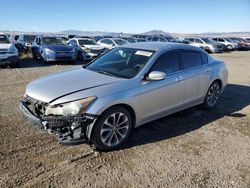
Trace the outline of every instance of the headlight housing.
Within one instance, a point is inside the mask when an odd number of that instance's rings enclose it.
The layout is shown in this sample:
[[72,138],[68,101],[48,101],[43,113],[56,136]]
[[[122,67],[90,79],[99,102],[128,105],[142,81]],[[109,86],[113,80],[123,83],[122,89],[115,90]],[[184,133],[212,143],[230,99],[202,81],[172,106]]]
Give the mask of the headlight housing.
[[47,116],[51,115],[58,116],[71,116],[81,114],[85,112],[89,106],[96,98],[97,97],[93,96],[91,97],[90,97],[75,101],[58,105],[54,106],[48,106],[45,112],[46,117]]
[[8,48],[7,53],[12,54],[17,54],[18,52],[18,51],[14,45],[12,45]]
[[91,51],[91,49],[85,47],[84,50],[86,53],[90,53]]
[[56,53],[52,50],[48,48],[45,48],[44,51],[47,55],[51,55]]

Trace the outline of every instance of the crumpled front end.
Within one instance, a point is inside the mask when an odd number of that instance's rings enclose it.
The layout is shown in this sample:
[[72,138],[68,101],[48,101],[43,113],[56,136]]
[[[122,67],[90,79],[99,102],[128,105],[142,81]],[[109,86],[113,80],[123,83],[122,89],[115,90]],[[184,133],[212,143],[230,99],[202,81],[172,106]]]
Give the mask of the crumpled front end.
[[45,111],[49,104],[39,101],[28,96],[25,96],[21,101],[20,105],[20,109],[25,119],[36,127],[47,131],[54,134],[58,139],[60,143],[68,145],[73,145],[82,143],[90,141],[90,136],[91,130],[93,126],[97,117],[96,115],[84,113],[79,115],[71,116],[64,116],[52,115],[46,116]]

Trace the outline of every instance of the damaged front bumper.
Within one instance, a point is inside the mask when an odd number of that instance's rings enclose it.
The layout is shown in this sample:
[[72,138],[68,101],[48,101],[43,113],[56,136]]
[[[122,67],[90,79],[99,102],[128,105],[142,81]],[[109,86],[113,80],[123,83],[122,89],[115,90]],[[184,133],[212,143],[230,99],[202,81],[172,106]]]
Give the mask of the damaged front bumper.
[[38,112],[37,114],[36,110],[31,110],[30,105],[34,105],[28,101],[22,100],[20,104],[20,109],[25,119],[33,125],[39,129],[42,129],[54,134],[58,138],[59,142],[65,145],[74,145],[89,142],[91,134],[92,128],[97,118],[97,115],[89,114],[85,113],[81,115],[75,116],[63,117],[65,116],[56,116],[42,117]]

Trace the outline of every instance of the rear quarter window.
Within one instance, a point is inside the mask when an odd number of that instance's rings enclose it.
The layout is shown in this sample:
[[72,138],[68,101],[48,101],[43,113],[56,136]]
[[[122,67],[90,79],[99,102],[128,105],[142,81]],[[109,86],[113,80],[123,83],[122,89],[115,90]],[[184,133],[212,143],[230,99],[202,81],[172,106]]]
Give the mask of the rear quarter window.
[[184,51],[180,53],[182,61],[182,65],[183,69],[186,69],[202,65],[203,63],[202,56],[199,52],[191,51]]

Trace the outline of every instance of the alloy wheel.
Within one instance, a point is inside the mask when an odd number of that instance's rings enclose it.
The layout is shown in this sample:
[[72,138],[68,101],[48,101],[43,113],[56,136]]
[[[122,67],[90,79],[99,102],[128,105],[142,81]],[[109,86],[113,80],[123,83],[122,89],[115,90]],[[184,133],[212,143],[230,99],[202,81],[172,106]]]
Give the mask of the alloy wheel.
[[216,82],[209,88],[207,96],[207,103],[209,107],[213,107],[217,102],[219,98],[220,94],[220,85]]
[[102,142],[105,146],[115,146],[121,143],[127,135],[128,134],[129,126],[129,122],[128,118],[125,114],[121,112],[116,112],[118,113],[114,113],[107,117],[103,124],[102,125],[100,133],[100,137]]

